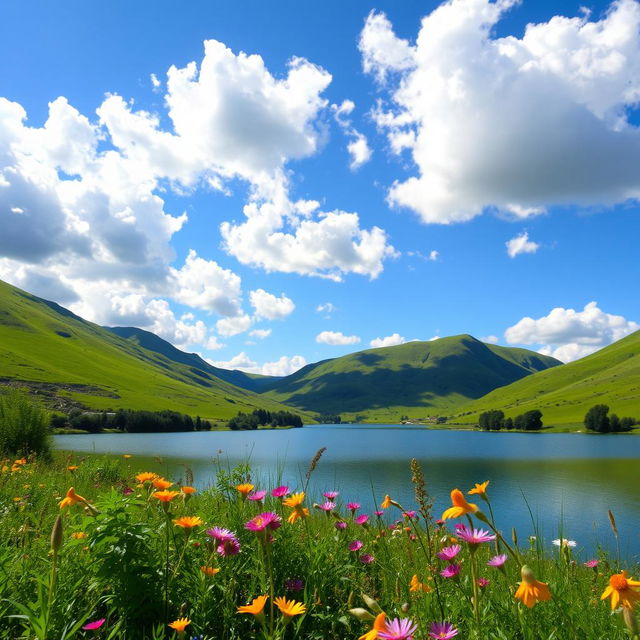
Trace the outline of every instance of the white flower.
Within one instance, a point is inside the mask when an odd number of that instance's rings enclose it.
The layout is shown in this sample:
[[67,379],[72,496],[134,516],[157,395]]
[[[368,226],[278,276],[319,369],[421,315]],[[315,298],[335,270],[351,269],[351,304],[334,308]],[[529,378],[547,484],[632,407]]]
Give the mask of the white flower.
[[552,541],[555,546],[562,547],[570,547],[572,548],[576,546],[576,541],[563,538],[561,539],[555,539]]

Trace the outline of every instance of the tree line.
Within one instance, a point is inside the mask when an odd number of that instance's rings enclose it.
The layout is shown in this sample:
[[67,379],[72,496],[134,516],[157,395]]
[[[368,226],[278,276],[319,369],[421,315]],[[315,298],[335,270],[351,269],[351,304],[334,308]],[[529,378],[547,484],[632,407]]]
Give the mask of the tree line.
[[485,430],[492,430],[497,431],[503,428],[510,430],[515,429],[529,431],[536,431],[542,429],[543,425],[542,418],[542,411],[535,409],[519,415],[514,418],[505,418],[504,412],[500,410],[490,410],[480,414],[478,422],[479,427]]
[[623,432],[630,431],[633,425],[637,424],[637,419],[630,417],[624,417],[620,418],[615,414],[609,415],[609,408],[605,403],[592,406],[584,417],[584,425],[587,430],[602,433]]
[[269,425],[273,427],[283,426],[302,427],[303,423],[302,419],[299,415],[286,411],[279,411],[273,412],[263,409],[257,409],[249,414],[241,412],[229,420],[228,427],[232,430],[251,430],[256,429],[260,426]]

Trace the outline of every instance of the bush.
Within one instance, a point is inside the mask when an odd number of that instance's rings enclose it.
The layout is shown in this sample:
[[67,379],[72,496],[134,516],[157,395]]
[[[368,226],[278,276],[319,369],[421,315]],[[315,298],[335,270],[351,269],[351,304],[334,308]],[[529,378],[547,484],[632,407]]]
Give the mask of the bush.
[[608,415],[609,407],[603,404],[599,404],[590,408],[584,419],[584,425],[587,430],[594,431],[602,433],[610,431],[610,421]]
[[51,435],[49,430],[47,414],[41,406],[33,401],[25,393],[11,389],[0,396],[0,451],[1,455],[22,456],[34,454],[44,457],[49,457],[51,448]]
[[543,428],[542,417],[542,412],[538,410],[531,410],[519,415],[514,419],[513,424],[516,429],[525,430],[539,430]]
[[479,415],[479,427],[485,430],[499,430],[502,428],[504,420],[504,412],[500,410],[490,410]]

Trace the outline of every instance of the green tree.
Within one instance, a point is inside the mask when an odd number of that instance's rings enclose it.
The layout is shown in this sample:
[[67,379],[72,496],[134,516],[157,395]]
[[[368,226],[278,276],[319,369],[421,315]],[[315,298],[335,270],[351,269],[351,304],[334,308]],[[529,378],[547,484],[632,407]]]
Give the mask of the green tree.
[[598,404],[591,407],[585,416],[584,421],[584,425],[587,430],[596,432],[605,433],[610,431],[610,420],[608,416],[609,407],[604,404]]

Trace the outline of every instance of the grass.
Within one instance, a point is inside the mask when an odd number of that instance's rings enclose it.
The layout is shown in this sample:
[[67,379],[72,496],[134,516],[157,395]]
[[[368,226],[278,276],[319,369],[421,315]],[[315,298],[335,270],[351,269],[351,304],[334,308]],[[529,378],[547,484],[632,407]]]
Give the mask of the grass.
[[[503,571],[485,564],[496,552],[496,542],[484,542],[473,548],[455,537],[454,523],[467,523],[466,516],[442,525],[434,521],[418,466],[411,465],[417,504],[401,506],[392,502],[380,518],[371,514],[367,525],[358,524],[345,503],[360,496],[345,496],[345,502],[335,502],[336,517],[311,507],[326,498],[308,495],[304,502],[311,514],[292,523],[285,522],[292,509],[270,496],[263,505],[244,499],[235,486],[251,477],[248,467],[220,471],[215,484],[188,498],[181,493],[163,508],[148,483],[138,487],[136,459],[64,456],[58,453],[52,463],[33,461],[6,467],[0,476],[0,530],[4,544],[0,549],[0,639],[117,638],[137,640],[180,637],[167,624],[184,617],[190,620],[186,635],[204,640],[237,640],[251,637],[355,640],[370,629],[373,616],[384,610],[389,618],[409,618],[419,626],[415,639],[426,639],[431,623],[447,621],[459,629],[459,638],[481,640],[621,640],[628,637],[621,614],[611,615],[609,604],[599,600],[611,574],[619,569],[618,559],[601,554],[595,570],[574,561],[570,547],[547,553],[536,542],[503,540],[499,551],[509,555]],[[524,562],[549,587],[552,599],[528,608],[514,598]],[[245,524],[264,510],[281,514],[284,524],[271,532],[273,540],[245,528]],[[214,539],[204,532],[212,526],[226,527],[237,535],[241,553],[222,556]],[[463,547],[452,563],[461,567],[458,576],[446,579],[439,573],[449,564],[435,555],[455,540]],[[272,604],[278,595],[303,603],[305,611],[288,619]],[[237,613],[237,608],[262,595],[270,595],[264,610],[264,627],[259,616]],[[61,510],[57,504],[71,486],[92,505],[89,510],[82,501]],[[202,517],[203,523],[188,531],[175,525],[174,520],[185,515]],[[81,631],[85,623],[105,619],[98,631]],[[181,483],[192,483],[189,469],[183,478],[172,478],[178,491]],[[349,543],[360,539],[363,548],[349,552]],[[420,514],[411,517],[403,509],[419,509]],[[478,587],[471,576],[490,581]],[[346,524],[344,531],[334,527],[338,519]],[[489,506],[477,499],[486,514]],[[211,567],[208,576],[200,567]],[[490,527],[476,520],[475,526]]]

